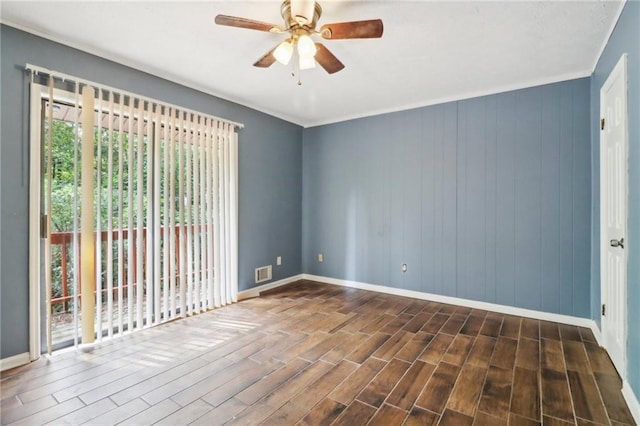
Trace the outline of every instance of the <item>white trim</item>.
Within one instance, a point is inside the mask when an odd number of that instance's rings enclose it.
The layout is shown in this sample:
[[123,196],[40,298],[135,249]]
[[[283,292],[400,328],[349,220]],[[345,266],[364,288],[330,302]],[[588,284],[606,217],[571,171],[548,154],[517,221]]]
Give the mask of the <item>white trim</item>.
[[304,123],[305,128],[315,127],[325,125],[351,120],[385,114],[442,104],[480,97],[487,96],[551,84],[582,78],[590,77],[592,73],[591,69],[579,71],[550,77],[531,80],[524,82],[492,87],[488,89],[460,93],[449,96],[406,104],[393,107],[370,111],[364,113],[348,115],[338,118],[321,121]]
[[602,335],[600,329],[598,325],[595,321],[592,320],[591,330],[599,346],[603,346],[602,341]]
[[422,107],[500,93],[591,76],[594,68],[551,77],[531,80],[526,82],[502,86],[497,86],[491,89],[479,91],[462,93],[456,95],[420,102],[401,105],[390,108],[370,111],[360,114],[347,115],[327,120],[315,122],[306,120],[260,106],[232,96],[219,93],[194,82],[176,76],[161,70],[97,49],[77,43],[40,31],[0,18],[0,23],[37,36],[117,63],[154,76],[223,100],[229,101],[303,127],[308,128],[383,114],[413,109]]
[[640,424],[640,403],[627,380],[623,380],[622,394],[636,423]]
[[0,372],[2,372],[14,368],[31,363],[30,362],[30,356],[29,352],[25,352],[17,355],[2,359],[0,359]]
[[[627,170],[625,177],[626,191],[623,202],[623,206],[625,218],[624,229],[622,234],[623,238],[628,236],[629,196],[629,138],[628,127],[629,123],[628,108],[628,78],[627,69],[628,55],[624,52],[608,76],[598,93],[600,102],[599,117],[604,117],[605,107],[604,95],[619,78],[623,78],[624,84],[623,96],[624,100],[623,105],[625,122],[623,128],[624,161],[626,162]],[[600,303],[607,303],[607,299],[603,294],[605,289],[603,285],[607,269],[607,262],[606,255],[609,248],[608,242],[606,210],[603,206],[603,202],[606,198],[607,189],[606,176],[607,162],[606,153],[606,134],[605,130],[599,130],[598,139],[600,155],[600,174],[599,178],[600,192],[600,233],[599,237],[600,251]],[[622,305],[624,321],[622,325],[624,338],[622,349],[622,360],[616,363],[616,358],[612,360],[622,378],[626,380],[627,374],[628,307]],[[625,273],[628,274],[628,254],[629,244],[627,240],[622,255],[624,259]],[[624,280],[622,300],[627,300],[628,288],[628,275]],[[602,345],[607,350],[606,343],[606,335],[602,335]],[[606,321],[606,317],[601,320]]]
[[19,30],[66,46],[116,63],[170,82],[172,82],[217,98],[235,103],[295,124],[302,125],[301,123],[295,121],[290,117],[271,110],[244,103],[240,100],[234,98],[211,90],[188,80],[180,78],[160,69],[150,67],[132,60],[88,46],[78,43],[41,31],[4,19],[0,19],[0,23]]
[[354,288],[388,294],[455,305],[513,315],[548,321],[557,322],[593,329],[595,323],[591,319],[514,307],[510,306],[453,297],[390,287],[359,282],[306,274],[302,274],[301,279],[315,281],[335,285]]
[[616,27],[621,15],[624,8],[627,0],[622,0],[619,4],[619,8],[608,32],[606,37],[605,37],[596,57],[592,67],[592,73],[594,72],[605,49]]
[[258,297],[261,292],[275,288],[298,281],[304,279],[304,274],[297,275],[286,278],[249,289],[238,292],[238,301],[239,301],[251,298]]
[[[211,90],[187,80],[181,79],[162,70],[144,65],[126,58],[106,52],[78,43],[71,42],[63,37],[58,37],[54,35],[41,31],[4,19],[0,19],[0,24],[46,39],[89,54],[133,69],[180,85],[226,101],[233,102],[239,105],[244,105],[241,101]],[[253,106],[247,106],[250,108],[295,124],[302,125],[294,122],[289,118],[281,114],[263,108],[259,109]]]

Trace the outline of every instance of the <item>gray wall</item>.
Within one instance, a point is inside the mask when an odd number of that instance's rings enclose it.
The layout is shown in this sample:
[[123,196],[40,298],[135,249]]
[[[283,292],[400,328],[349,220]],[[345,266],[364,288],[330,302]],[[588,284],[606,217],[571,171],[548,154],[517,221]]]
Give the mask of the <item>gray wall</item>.
[[[582,79],[307,129],[303,133],[303,271],[307,273],[583,317],[590,317],[590,273],[591,168],[589,122],[589,79]],[[324,253],[324,263],[316,261],[318,252]],[[400,272],[403,262],[409,264],[407,273]]]
[[628,1],[625,6],[614,31],[599,60],[591,80],[591,150],[593,174],[592,183],[592,215],[591,288],[592,318],[600,325],[600,249],[599,245],[600,231],[600,189],[599,185],[600,173],[600,132],[598,126],[600,110],[600,89],[623,53],[628,53],[628,70],[629,164],[629,198],[628,235],[624,238],[629,242],[624,246],[628,253],[628,342],[627,347],[628,379],[636,395],[640,396],[640,310],[640,248],[637,242],[640,241],[640,2]]
[[[254,267],[274,263],[274,280],[301,273],[301,154],[302,128],[298,126],[242,106],[210,96],[127,67],[2,25],[1,30],[1,118],[0,164],[1,168],[0,261],[0,359],[28,351],[28,178],[29,174],[28,121],[28,80],[23,70],[27,62],[189,108],[244,123],[245,127],[239,133],[239,290],[254,286]],[[275,266],[275,257],[283,255],[283,266]]]

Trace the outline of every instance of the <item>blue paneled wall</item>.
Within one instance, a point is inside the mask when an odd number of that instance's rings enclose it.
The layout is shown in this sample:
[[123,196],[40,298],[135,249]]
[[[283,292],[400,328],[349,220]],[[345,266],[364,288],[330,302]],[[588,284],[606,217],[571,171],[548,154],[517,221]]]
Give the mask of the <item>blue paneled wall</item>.
[[[328,125],[303,130],[303,271],[307,273],[583,317],[590,315],[590,273],[591,167],[589,121],[590,87],[588,78]],[[317,253],[324,253],[324,263],[317,262]],[[403,273],[400,265],[407,263],[408,271]]]

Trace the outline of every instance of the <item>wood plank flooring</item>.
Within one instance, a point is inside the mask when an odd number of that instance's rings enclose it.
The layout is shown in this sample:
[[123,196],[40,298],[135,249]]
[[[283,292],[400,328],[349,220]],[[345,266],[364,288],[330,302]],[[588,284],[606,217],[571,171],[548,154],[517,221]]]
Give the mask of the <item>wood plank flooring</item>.
[[598,346],[590,330],[567,325],[305,281],[301,281],[237,304],[97,344],[89,350],[63,352],[2,374],[0,410],[1,424],[75,424],[252,425],[534,425],[538,424],[635,425],[621,392],[621,382],[605,351]]

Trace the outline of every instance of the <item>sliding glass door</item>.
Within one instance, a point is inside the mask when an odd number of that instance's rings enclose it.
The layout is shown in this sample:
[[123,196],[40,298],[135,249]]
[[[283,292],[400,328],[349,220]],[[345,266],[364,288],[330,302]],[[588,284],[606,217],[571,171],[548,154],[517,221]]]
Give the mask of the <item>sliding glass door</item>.
[[[88,343],[157,324],[177,317],[196,314],[235,301],[237,297],[237,137],[233,125],[146,99],[78,83],[66,91],[56,87],[64,84],[50,77],[32,84],[32,119],[39,119],[39,203],[41,258],[40,278],[44,285],[41,297],[47,351],[74,344]],[[32,197],[35,176],[32,172]]]

